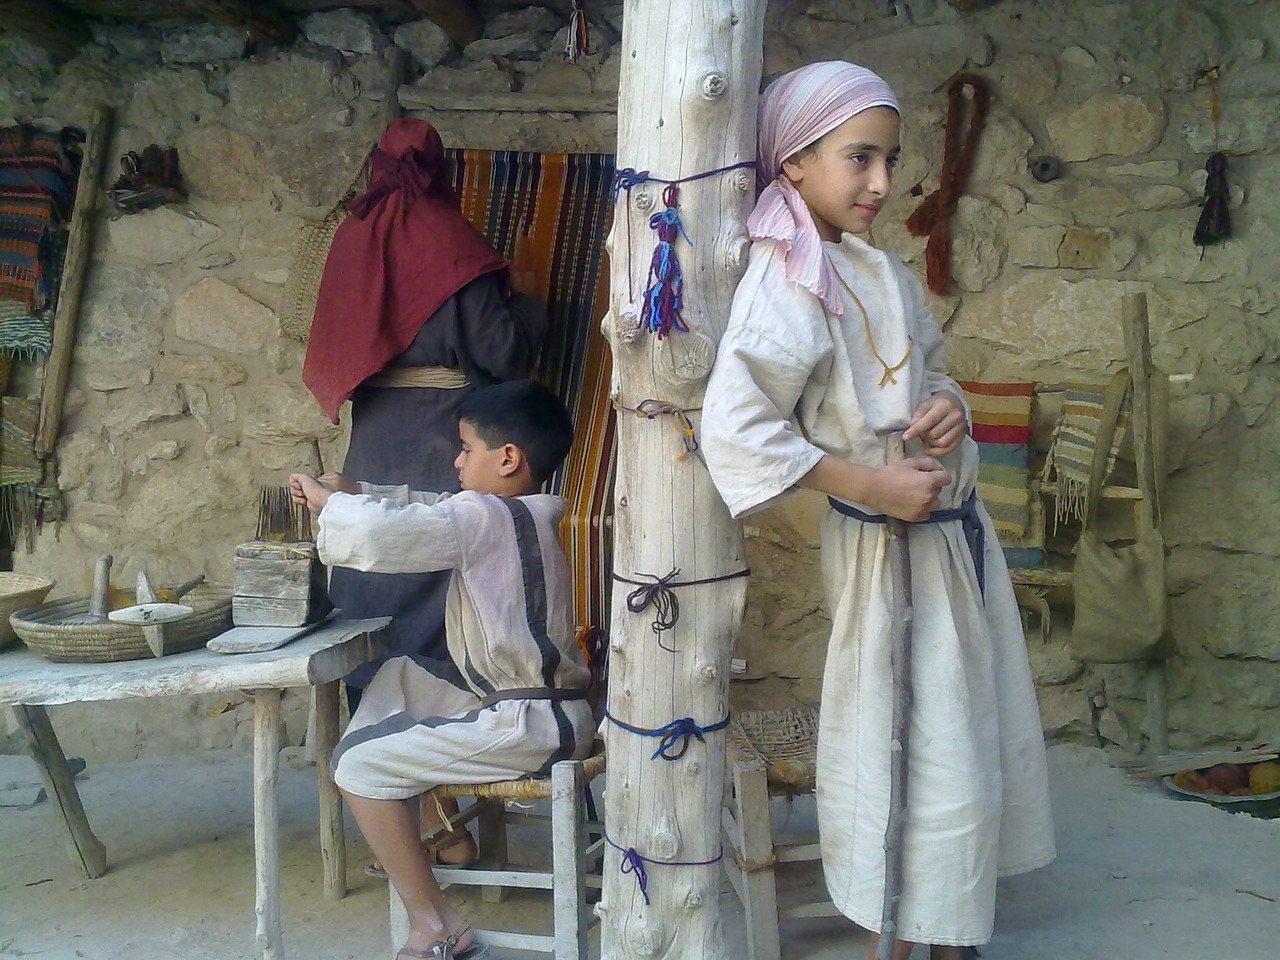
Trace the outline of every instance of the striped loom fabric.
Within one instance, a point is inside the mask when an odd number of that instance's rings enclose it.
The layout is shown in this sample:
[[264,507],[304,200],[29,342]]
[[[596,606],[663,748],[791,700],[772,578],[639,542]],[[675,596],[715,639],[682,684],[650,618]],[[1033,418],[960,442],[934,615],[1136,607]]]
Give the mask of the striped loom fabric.
[[[1087,382],[1066,383],[1063,412],[1055,428],[1054,437],[1046,468],[1046,475],[1057,481],[1059,488],[1055,516],[1060,521],[1075,519],[1083,522],[1087,511],[1087,492],[1107,391],[1107,383]],[[1113,472],[1129,421],[1133,393],[1130,387],[1121,405],[1102,479],[1104,486]]]
[[989,383],[957,380],[972,413],[972,436],[979,447],[980,460],[977,491],[991,517],[998,537],[1011,564],[1022,567],[1038,565],[1035,552],[1027,553],[1031,506],[1030,500],[1029,447],[1033,384],[1028,382]]
[[28,309],[43,308],[51,301],[56,259],[52,227],[67,215],[73,190],[74,162],[63,149],[59,137],[27,127],[0,127],[0,300],[14,301]]
[[[615,416],[608,399],[612,362],[599,324],[607,308],[608,281],[604,247],[612,206],[609,198],[615,158],[601,154],[540,154],[510,151],[448,150],[454,165],[454,187],[465,215],[507,259],[513,259],[518,238],[527,236],[551,321],[550,335],[541,355],[537,376],[566,401],[575,422],[575,443],[563,467],[549,480],[548,489],[568,499],[568,509],[560,529],[575,581],[573,600],[577,626],[584,643],[599,642],[607,622],[611,556],[609,529],[604,521],[611,504],[614,463]],[[598,654],[592,655],[593,666],[599,666]]]

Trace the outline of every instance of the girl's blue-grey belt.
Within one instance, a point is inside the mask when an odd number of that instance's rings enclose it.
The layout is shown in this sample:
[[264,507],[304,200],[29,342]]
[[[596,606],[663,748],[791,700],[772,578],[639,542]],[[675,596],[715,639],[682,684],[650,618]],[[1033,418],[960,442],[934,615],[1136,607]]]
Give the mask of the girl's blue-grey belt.
[[[920,524],[932,524],[959,520],[972,557],[980,590],[985,597],[985,529],[977,512],[977,492],[971,492],[968,498],[958,507],[933,511],[927,519],[907,523]],[[891,518],[881,514],[869,514],[832,497],[827,497],[831,507],[843,515],[868,523],[887,524]]]
[[566,689],[537,687],[535,688],[512,688],[497,691],[482,698],[479,705],[481,709],[488,707],[500,702],[510,700],[553,700],[558,701],[587,699],[587,691],[579,689]]

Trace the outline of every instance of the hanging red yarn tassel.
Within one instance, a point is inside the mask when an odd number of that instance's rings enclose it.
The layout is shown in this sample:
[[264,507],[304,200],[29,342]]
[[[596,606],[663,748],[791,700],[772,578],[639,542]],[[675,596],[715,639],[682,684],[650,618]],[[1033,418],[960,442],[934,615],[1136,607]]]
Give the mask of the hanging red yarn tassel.
[[[952,243],[950,222],[971,172],[979,138],[989,112],[991,95],[986,80],[975,74],[959,74],[947,85],[948,113],[946,122],[942,170],[939,187],[907,218],[906,227],[913,236],[929,236],[925,252],[927,287],[936,295],[944,295],[949,287]],[[968,128],[961,141],[961,123],[963,118],[965,86],[972,91],[973,106]]]

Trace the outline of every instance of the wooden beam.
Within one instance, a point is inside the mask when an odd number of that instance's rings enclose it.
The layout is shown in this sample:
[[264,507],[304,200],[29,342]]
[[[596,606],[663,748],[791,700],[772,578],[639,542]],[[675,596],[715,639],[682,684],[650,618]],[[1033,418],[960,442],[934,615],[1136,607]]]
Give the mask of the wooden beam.
[[464,46],[480,38],[483,34],[484,22],[466,0],[411,0],[412,7],[422,16],[432,21],[442,28],[451,41],[460,46]]
[[[700,457],[679,457],[683,448],[672,429],[642,417],[618,416],[613,567],[617,577],[636,582],[668,577],[679,600],[679,619],[655,638],[653,610],[635,613],[627,601],[632,585],[614,583],[609,641],[608,702],[612,714],[628,725],[653,732],[683,716],[704,727],[719,722],[727,713],[731,654],[746,598],[745,557],[741,524],[731,518]],[[609,824],[601,902],[601,956],[614,960],[692,957],[701,960],[729,960],[721,913],[719,862],[725,763],[725,731],[710,732],[673,760],[654,759],[654,740],[610,723],[604,727],[607,757],[604,821]],[[628,0],[624,5],[617,164],[674,180],[754,161],[765,0]],[[645,181],[617,199],[609,240],[610,300],[603,326],[609,337],[615,372],[613,400],[620,407],[634,408],[650,397],[689,411],[697,411],[750,246],[744,223],[754,197],[754,171],[736,169],[680,184],[679,215],[691,242],[678,235],[671,246],[683,270],[683,320],[688,328],[661,339],[638,329],[654,239],[649,216],[663,210],[663,184]],[[646,859],[647,886],[642,889],[622,857],[627,849]]]
[[0,32],[11,34],[44,49],[56,60],[66,60],[76,55],[81,47],[92,38],[84,17],[58,3],[38,0],[7,0],[0,15]]
[[416,110],[551,113],[616,113],[618,100],[616,95],[579,93],[474,92],[443,90],[426,90],[408,85],[400,87],[399,97],[400,106],[405,109]]
[[52,454],[56,445],[90,250],[92,220],[98,197],[98,178],[109,143],[111,113],[105,108],[98,108],[94,113],[83,150],[55,313],[52,345],[46,365],[39,420],[34,445],[37,455],[45,459]]

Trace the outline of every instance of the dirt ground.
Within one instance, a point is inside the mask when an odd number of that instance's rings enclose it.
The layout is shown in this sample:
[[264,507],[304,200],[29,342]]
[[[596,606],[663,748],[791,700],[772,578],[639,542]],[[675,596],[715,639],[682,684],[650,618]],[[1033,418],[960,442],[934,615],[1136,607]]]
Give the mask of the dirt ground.
[[[1272,958],[1280,941],[1280,822],[1230,815],[1200,804],[1171,800],[1156,784],[1131,782],[1097,749],[1058,745],[1050,750],[1059,858],[1051,867],[1002,882],[994,940],[982,950],[985,960],[1153,960],[1157,958]],[[211,762],[132,763],[89,771],[78,784],[91,822],[108,849],[109,873],[86,882],[71,864],[49,803],[0,807],[0,957],[51,960],[205,960],[254,957],[250,758],[237,755]],[[285,949],[290,960],[381,960],[390,957],[386,887],[359,871],[366,849],[353,828],[349,836],[351,894],[339,903],[322,898],[314,769],[284,764],[280,781],[282,884]],[[863,938],[856,928],[840,919],[789,923],[783,927],[784,958],[830,960],[861,957]],[[534,930],[544,926],[542,901],[519,898],[487,909],[475,894],[462,894],[465,912]],[[26,758],[0,757],[0,800],[16,801],[21,794],[5,787],[35,779]],[[734,959],[747,957],[740,911],[731,893],[723,894],[725,933]],[[791,829],[813,820],[812,804],[778,805],[774,815]],[[784,894],[803,894],[813,881],[811,873],[783,875]],[[538,855],[538,838],[516,839],[527,855]],[[494,952],[498,960],[532,956]]]

